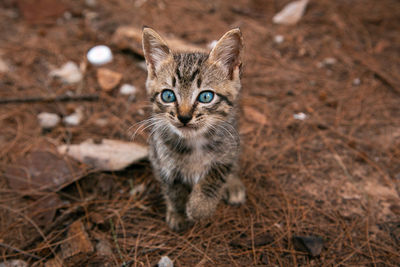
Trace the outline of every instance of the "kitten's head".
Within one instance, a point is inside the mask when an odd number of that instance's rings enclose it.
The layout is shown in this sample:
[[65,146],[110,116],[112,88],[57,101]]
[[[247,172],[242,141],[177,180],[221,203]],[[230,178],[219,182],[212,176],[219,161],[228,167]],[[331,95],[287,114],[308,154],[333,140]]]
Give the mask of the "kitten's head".
[[182,137],[194,137],[229,122],[233,119],[234,107],[241,87],[240,80],[240,55],[242,48],[242,39],[240,29],[234,29],[227,32],[217,43],[210,53],[177,53],[172,51],[164,40],[151,28],[143,28],[143,49],[147,65],[148,75],[146,84],[147,92],[153,105],[154,119],[159,125],[163,125],[171,129]]

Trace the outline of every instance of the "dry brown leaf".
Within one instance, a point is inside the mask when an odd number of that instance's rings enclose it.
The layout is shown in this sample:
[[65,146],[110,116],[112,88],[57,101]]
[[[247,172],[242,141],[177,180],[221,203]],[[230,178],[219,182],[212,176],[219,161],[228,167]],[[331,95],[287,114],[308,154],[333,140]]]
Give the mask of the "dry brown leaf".
[[119,73],[108,69],[106,68],[99,68],[97,71],[97,79],[100,86],[104,91],[109,91],[116,87],[118,85],[122,78],[122,74]]
[[92,253],[94,250],[91,242],[90,241],[87,233],[82,222],[79,220],[74,222],[70,225],[65,243],[61,244],[62,257],[64,260],[68,260],[73,257],[87,257],[87,254]]

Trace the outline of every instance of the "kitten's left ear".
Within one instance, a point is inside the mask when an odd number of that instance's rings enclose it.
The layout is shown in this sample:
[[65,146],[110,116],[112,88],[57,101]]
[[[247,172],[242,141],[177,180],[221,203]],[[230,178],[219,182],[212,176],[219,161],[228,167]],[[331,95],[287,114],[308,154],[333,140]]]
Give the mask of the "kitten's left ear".
[[240,29],[236,28],[229,31],[220,39],[210,53],[209,58],[210,62],[218,65],[224,69],[228,74],[230,79],[233,79],[233,74],[235,70],[240,68],[241,63],[240,56],[243,45],[242,35]]
[[158,33],[152,29],[148,27],[144,27],[143,30],[142,43],[144,54],[145,59],[148,66],[148,70],[150,75],[155,75],[162,63],[169,59],[172,55],[169,48],[166,43]]

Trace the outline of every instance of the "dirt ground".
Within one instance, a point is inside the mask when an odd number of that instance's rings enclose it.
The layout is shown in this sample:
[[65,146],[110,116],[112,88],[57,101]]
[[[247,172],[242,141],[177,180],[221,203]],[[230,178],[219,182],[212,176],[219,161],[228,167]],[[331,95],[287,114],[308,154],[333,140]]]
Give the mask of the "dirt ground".
[[[239,0],[235,1],[131,0],[59,1],[2,0],[0,4],[0,58],[4,63],[0,75],[0,137],[0,260],[21,259],[33,266],[153,266],[166,254],[178,266],[399,266],[400,255],[400,2],[396,0],[309,1],[304,17],[297,25],[287,26],[272,24],[272,17],[290,1]],[[56,154],[56,146],[67,143],[77,144],[88,138],[99,140],[104,138],[130,141],[132,136],[131,125],[147,118],[149,112],[144,85],[146,73],[141,66],[143,58],[128,49],[121,49],[110,41],[117,28],[126,25],[139,27],[147,25],[168,36],[173,36],[205,48],[229,29],[239,26],[243,32],[244,43],[240,128],[242,143],[241,173],[248,195],[246,205],[232,208],[221,202],[214,217],[183,233],[169,231],[164,220],[165,207],[148,161],[144,160],[119,172],[89,172],[79,163],[77,169],[86,171],[75,176],[73,181],[58,189],[25,191],[12,184],[7,176],[10,167],[24,163],[29,156],[41,160],[42,167],[62,171],[46,156]],[[83,80],[77,84],[66,84],[49,76],[50,71],[71,60],[84,67],[86,51],[98,43],[112,47],[114,60],[105,67],[122,74],[122,83],[134,84],[139,92],[134,100],[120,94],[117,88],[105,93],[97,82],[95,67],[89,65],[85,68]],[[53,112],[65,117],[78,107],[82,108],[85,119],[76,127],[60,125],[51,130],[42,130],[36,116],[41,112]],[[91,101],[39,101],[32,103],[4,103],[6,99],[67,95],[96,95]],[[323,238],[322,252],[315,255],[300,248],[297,239],[310,236]],[[135,141],[145,145],[147,131],[136,136]],[[301,112],[306,115],[303,120],[293,117]],[[283,36],[283,42],[278,42],[277,35]]]

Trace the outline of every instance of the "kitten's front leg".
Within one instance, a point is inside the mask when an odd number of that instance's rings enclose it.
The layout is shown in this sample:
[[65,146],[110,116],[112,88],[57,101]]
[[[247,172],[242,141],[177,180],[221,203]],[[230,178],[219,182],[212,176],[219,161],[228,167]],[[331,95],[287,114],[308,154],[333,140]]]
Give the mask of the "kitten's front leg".
[[227,164],[217,163],[212,167],[204,178],[197,184],[193,188],[192,192],[189,197],[189,200],[186,206],[186,214],[190,220],[199,220],[207,218],[211,216],[214,212],[221,198],[224,186],[226,180],[226,176],[230,173],[231,169],[231,165]]
[[170,228],[175,231],[180,231],[185,229],[188,225],[187,218],[185,212],[186,203],[189,195],[191,191],[190,186],[184,184],[180,181],[175,181],[171,184],[164,184],[163,188],[167,206],[166,221]]

